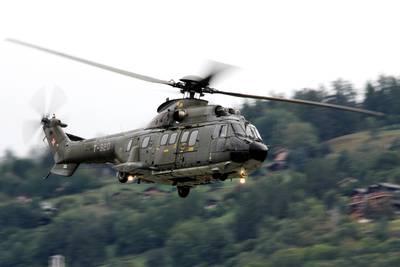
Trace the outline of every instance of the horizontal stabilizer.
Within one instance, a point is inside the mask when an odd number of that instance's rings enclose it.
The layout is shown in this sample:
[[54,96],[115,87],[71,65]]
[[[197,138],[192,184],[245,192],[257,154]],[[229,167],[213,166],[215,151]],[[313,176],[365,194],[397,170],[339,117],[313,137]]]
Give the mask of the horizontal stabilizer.
[[67,133],[66,134],[71,141],[80,141],[85,140],[84,138],[74,135]]
[[80,164],[75,163],[71,163],[69,164],[55,164],[51,170],[49,171],[53,174],[59,175],[62,176],[72,176],[74,172],[75,172],[79,165]]

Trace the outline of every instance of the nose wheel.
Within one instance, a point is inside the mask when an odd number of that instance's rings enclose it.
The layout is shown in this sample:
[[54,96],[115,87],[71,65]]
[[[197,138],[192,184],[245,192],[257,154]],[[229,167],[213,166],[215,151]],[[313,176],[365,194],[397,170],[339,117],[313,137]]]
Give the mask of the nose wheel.
[[128,174],[123,172],[117,172],[117,177],[120,183],[126,183],[128,180]]
[[188,186],[177,186],[178,194],[181,198],[185,198],[189,195],[190,191],[190,187]]

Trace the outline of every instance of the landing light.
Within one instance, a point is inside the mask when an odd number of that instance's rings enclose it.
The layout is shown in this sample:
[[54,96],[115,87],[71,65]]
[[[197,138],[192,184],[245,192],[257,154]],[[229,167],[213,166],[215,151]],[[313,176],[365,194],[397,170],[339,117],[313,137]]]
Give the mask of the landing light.
[[130,175],[128,177],[128,181],[131,182],[134,180],[134,176]]
[[239,173],[241,179],[242,178],[246,178],[247,176],[247,171],[243,168],[242,167]]
[[239,182],[241,183],[239,184],[245,184],[246,183],[246,179],[244,178],[240,178]]

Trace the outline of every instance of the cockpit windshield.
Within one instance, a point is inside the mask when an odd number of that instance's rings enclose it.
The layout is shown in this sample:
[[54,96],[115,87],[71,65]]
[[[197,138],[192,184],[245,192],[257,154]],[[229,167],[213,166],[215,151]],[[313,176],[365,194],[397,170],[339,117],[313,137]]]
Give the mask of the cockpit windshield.
[[255,139],[255,137],[254,133],[251,128],[250,125],[247,125],[246,130],[246,135],[249,137],[253,139]]
[[245,126],[239,123],[232,123],[232,127],[234,132],[236,136],[247,137],[251,139],[258,140],[262,140],[260,133],[258,131],[254,125],[250,124],[248,124]]
[[251,138],[254,139],[258,140],[262,140],[261,136],[257,129],[254,125],[250,124],[247,124],[246,129],[246,135]]
[[253,129],[255,133],[259,140],[262,140],[262,138],[258,130],[254,125],[253,128]]

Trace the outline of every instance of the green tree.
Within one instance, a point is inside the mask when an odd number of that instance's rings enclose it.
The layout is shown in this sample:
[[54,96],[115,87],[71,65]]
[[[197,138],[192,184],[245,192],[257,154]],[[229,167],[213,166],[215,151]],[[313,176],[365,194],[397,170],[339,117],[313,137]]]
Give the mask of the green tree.
[[281,109],[267,109],[262,116],[258,117],[253,121],[255,125],[259,130],[265,142],[274,146],[275,147],[282,145],[284,140],[281,137],[283,131],[289,123],[295,122],[299,121],[298,120],[295,115],[288,111]]
[[4,228],[7,227],[11,227],[32,228],[38,225],[40,217],[40,212],[38,208],[32,205],[25,205],[12,203],[0,207],[0,227]]
[[69,266],[96,266],[104,260],[105,254],[106,234],[102,219],[93,214],[77,211],[69,212],[57,218],[54,223],[49,226],[41,241],[39,255],[44,265],[50,255],[61,254],[65,256]]
[[143,252],[149,249],[155,248],[156,244],[154,240],[156,237],[156,235],[149,226],[151,221],[144,220],[140,215],[134,214],[129,214],[129,212],[125,212],[120,215],[115,225],[116,240],[117,250],[117,254],[122,255],[131,254],[131,253],[135,254]]
[[315,196],[320,197],[328,190],[336,187],[338,182],[340,178],[336,174],[336,169],[332,160],[320,158],[315,158],[317,159],[313,159],[306,163],[304,170],[306,177],[306,189],[308,193]]
[[301,266],[301,262],[302,262],[304,257],[304,253],[303,249],[297,248],[289,248],[287,249],[280,250],[272,254],[272,255],[269,259],[269,266],[292,267],[296,267]]
[[206,224],[202,223],[199,219],[194,219],[177,225],[172,228],[166,246],[170,260],[173,266],[193,266],[204,261],[208,266],[215,265],[222,262],[225,259],[226,253],[230,251],[232,242],[229,232],[226,230],[226,226],[221,225],[217,223],[209,222]]

